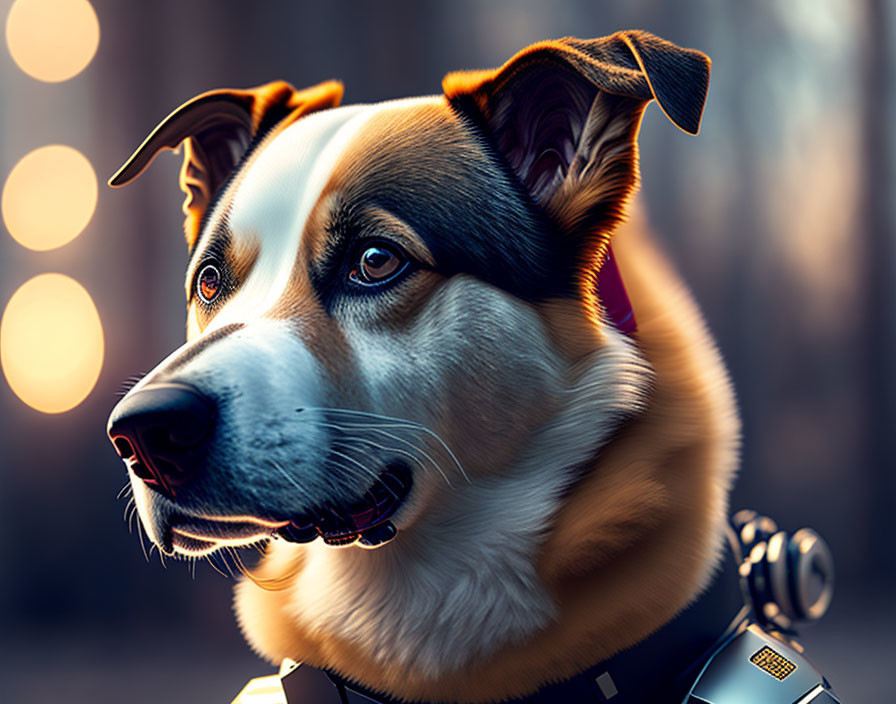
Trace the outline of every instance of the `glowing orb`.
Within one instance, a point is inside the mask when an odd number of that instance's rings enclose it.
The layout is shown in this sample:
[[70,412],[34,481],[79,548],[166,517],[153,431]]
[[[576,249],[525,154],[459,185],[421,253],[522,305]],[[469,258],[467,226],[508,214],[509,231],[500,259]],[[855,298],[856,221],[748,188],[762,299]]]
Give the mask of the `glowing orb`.
[[36,149],[25,156],[14,166],[7,179],[2,192],[2,217],[11,235],[24,246],[34,250],[43,251],[62,246],[78,236],[90,221],[96,206],[98,189],[96,175],[89,161],[78,150],[62,145],[51,145]]
[[104,340],[101,322],[96,308],[88,292],[75,280],[61,274],[51,273],[37,276],[24,283],[14,294],[7,305],[0,323],[0,364],[12,390],[26,404],[44,413],[60,413],[72,409],[83,401],[94,387],[101,369],[104,355]]
[[67,80],[78,74],[89,64],[96,52],[99,41],[99,23],[94,9],[87,0],[16,0],[11,7],[6,24],[6,37],[9,50],[16,64],[26,73],[36,79],[47,82],[59,82]]

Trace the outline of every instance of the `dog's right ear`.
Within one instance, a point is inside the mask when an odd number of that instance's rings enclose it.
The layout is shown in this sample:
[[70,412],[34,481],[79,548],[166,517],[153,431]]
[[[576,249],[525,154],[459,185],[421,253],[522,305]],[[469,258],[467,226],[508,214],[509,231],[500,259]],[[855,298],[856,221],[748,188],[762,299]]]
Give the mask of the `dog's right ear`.
[[[654,99],[673,123],[688,133],[697,134],[708,86],[711,61],[701,52],[676,46],[645,31],[626,31],[589,41],[570,37],[539,42],[521,51],[496,70],[448,73],[443,82],[444,92],[454,108],[478,125],[533,201],[545,211],[558,228],[581,253],[584,271],[595,271],[604,259],[611,232],[621,220],[637,181],[637,133],[646,103]],[[586,290],[593,282],[585,281]]]
[[180,185],[186,196],[183,206],[185,235],[190,250],[196,244],[203,215],[217,190],[225,183],[253,141],[275,127],[282,128],[304,115],[314,111],[339,106],[343,93],[343,84],[330,80],[304,90],[296,90],[289,83],[278,81],[247,90],[215,90],[200,95],[183,104],[160,123],[109,181],[112,187],[123,186],[137,177],[151,162],[157,153],[164,149],[176,149],[181,143],[185,143],[183,164],[180,176]]

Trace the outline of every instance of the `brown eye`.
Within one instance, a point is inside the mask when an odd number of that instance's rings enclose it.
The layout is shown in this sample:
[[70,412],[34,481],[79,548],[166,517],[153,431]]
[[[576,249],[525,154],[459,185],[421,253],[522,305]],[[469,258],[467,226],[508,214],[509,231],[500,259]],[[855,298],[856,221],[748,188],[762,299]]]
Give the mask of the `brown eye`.
[[386,282],[404,270],[407,261],[403,255],[393,247],[382,244],[375,244],[367,247],[362,251],[356,267],[350,274],[351,280],[364,285],[372,285]]
[[204,302],[210,303],[216,298],[220,291],[221,287],[221,275],[217,267],[212,264],[206,264],[200,271],[197,277],[197,291]]

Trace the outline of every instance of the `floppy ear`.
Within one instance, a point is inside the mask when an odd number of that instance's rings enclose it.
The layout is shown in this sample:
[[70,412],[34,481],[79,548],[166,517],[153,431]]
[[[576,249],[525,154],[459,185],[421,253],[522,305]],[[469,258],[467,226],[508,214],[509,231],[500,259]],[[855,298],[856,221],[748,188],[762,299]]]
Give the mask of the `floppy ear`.
[[449,73],[442,82],[445,93],[456,109],[474,118],[490,136],[496,148],[532,199],[544,209],[561,230],[572,235],[585,235],[591,244],[589,267],[602,261],[610,233],[622,217],[627,202],[637,183],[637,133],[646,103],[655,98],[666,115],[680,128],[695,135],[698,130],[709,81],[710,60],[698,51],[681,48],[644,31],[628,31],[589,41],[569,38],[539,42],[521,51],[498,70]]
[[309,112],[337,106],[344,91],[341,83],[330,80],[299,92],[286,82],[278,81],[247,90],[215,90],[200,95],[183,104],[160,123],[108,183],[114,187],[123,186],[137,177],[151,162],[157,153],[164,149],[175,149],[185,141],[183,166],[180,175],[180,185],[186,196],[183,206],[185,234],[188,246],[191,250],[198,237],[201,220],[215,193],[225,183],[252,143],[275,127],[282,128]]

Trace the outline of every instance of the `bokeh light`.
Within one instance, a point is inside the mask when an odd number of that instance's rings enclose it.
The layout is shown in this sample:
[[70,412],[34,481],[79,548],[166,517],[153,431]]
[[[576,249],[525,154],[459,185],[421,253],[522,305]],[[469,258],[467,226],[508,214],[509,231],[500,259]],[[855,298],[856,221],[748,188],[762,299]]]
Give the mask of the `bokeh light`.
[[36,79],[47,82],[58,82],[67,80],[78,74],[89,64],[97,49],[99,41],[99,23],[94,9],[87,0],[16,0],[11,7],[6,24],[6,37],[9,50],[16,64],[26,73]]
[[86,227],[96,207],[98,189],[96,175],[89,161],[78,150],[62,145],[49,145],[30,152],[17,163],[7,178],[2,195],[2,217],[11,235],[24,246],[34,250],[43,251],[62,246],[76,237]]
[[34,277],[21,286],[10,299],[0,322],[0,363],[9,385],[18,397],[30,406],[45,413],[59,413],[72,409],[84,400],[93,388],[98,378],[104,357],[104,337],[98,312],[88,292],[74,279],[54,272]]

